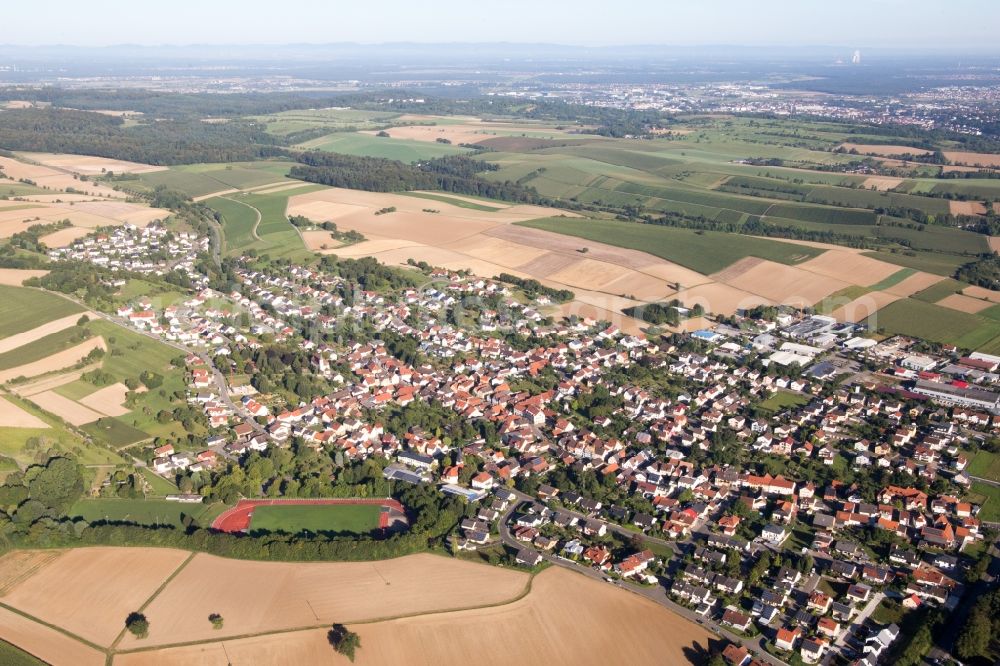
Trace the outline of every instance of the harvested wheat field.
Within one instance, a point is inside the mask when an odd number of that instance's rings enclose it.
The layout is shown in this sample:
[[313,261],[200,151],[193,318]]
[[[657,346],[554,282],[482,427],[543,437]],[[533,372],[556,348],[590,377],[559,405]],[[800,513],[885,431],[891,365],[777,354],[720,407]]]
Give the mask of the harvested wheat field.
[[866,189],[871,189],[873,188],[880,191],[888,191],[893,189],[902,183],[904,179],[885,176],[870,176],[862,183],[862,187]]
[[773,303],[767,298],[754,294],[720,283],[699,285],[695,287],[678,292],[675,297],[679,299],[686,307],[692,307],[699,303],[707,311],[712,313],[730,315],[741,309],[753,308],[759,305],[772,305]]
[[118,192],[106,186],[80,180],[70,173],[46,166],[26,163],[6,157],[0,157],[0,167],[4,172],[6,176],[15,180],[27,179],[33,181],[40,187],[56,190],[63,190],[71,188],[82,194],[89,195],[122,199],[127,198],[127,194]]
[[131,224],[140,227],[144,227],[154,220],[164,220],[171,215],[170,211],[164,209],[152,208],[132,203],[112,201],[93,201],[74,204],[71,208],[76,211],[81,211],[119,222]]
[[0,339],[0,353],[5,353],[54,333],[61,331],[76,325],[82,316],[86,315],[92,319],[97,316],[91,312],[73,314],[43,324],[33,329],[19,333]]
[[15,286],[21,286],[25,280],[35,277],[40,277],[45,275],[50,271],[44,270],[20,269],[0,268],[0,285]]
[[5,608],[0,608],[0,638],[22,649],[47,663],[57,666],[67,665],[78,666],[104,666],[106,659],[105,654],[56,630],[33,621]]
[[0,558],[0,598],[22,581],[36,574],[47,565],[59,557],[65,551],[53,550],[14,550]]
[[[875,284],[887,278],[900,270],[899,266],[865,256],[856,251],[836,249],[829,250],[812,259],[797,265],[800,269],[827,276],[846,283],[867,286]],[[830,248],[829,244],[820,247]]]
[[[474,119],[464,124],[395,126],[385,130],[391,138],[430,142],[435,142],[439,139],[445,139],[454,144],[474,144],[499,137],[528,135],[529,137],[555,139],[573,137],[579,139],[579,135],[571,135],[564,130],[558,130],[553,127],[527,124],[518,125]],[[364,130],[359,133],[373,135],[377,134],[378,130]],[[424,118],[419,120],[425,122],[430,118]]]
[[[1000,237],[988,236],[988,241],[990,249],[994,252],[1000,252]],[[1000,203],[994,203],[994,208],[995,212],[1000,213]]]
[[916,272],[894,285],[883,290],[901,297],[906,297],[928,288],[944,279],[942,276],[923,272]]
[[11,390],[19,395],[27,397],[50,390],[74,381],[80,378],[85,371],[92,368],[74,370],[70,372],[47,376],[33,381],[22,383],[12,387]]
[[98,175],[107,171],[118,173],[145,173],[166,170],[165,166],[158,166],[94,156],[68,154],[36,153],[25,152],[18,154],[30,161],[37,162],[44,165],[68,170],[77,173],[88,175]]
[[858,154],[888,157],[902,157],[906,155],[920,156],[929,155],[933,151],[923,149],[900,145],[861,144],[853,143],[844,143],[837,147],[849,152],[854,149]]
[[0,383],[4,383],[19,377],[33,377],[72,366],[84,359],[93,349],[99,348],[106,351],[107,347],[102,337],[96,336],[73,347],[54,354],[44,359],[0,372]]
[[958,151],[944,151],[944,155],[952,164],[963,165],[971,167],[1000,167],[1000,154],[994,154],[970,152]]
[[[554,566],[535,576],[529,595],[508,605],[348,626],[359,634],[362,647],[355,653],[357,666],[392,666],[403,664],[463,665],[468,664],[628,664],[641,665],[691,663],[691,655],[705,653],[713,636],[704,629],[639,596]],[[219,643],[117,655],[113,663],[117,666],[175,665],[218,666],[234,663],[260,666],[293,663],[349,663],[331,652],[325,628],[228,641],[223,652]]]
[[936,303],[938,305],[950,308],[961,312],[972,313],[976,313],[993,306],[995,304],[988,300],[976,298],[962,294],[956,293],[948,296]]
[[967,286],[960,292],[963,294],[978,299],[984,299],[996,303],[1000,303],[1000,292],[977,286]]
[[62,248],[70,245],[75,241],[88,235],[93,230],[79,227],[70,227],[62,229],[41,237],[38,239],[49,248]]
[[985,215],[987,211],[985,206],[982,202],[970,201],[949,201],[949,205],[950,213],[954,215]]
[[0,396],[0,427],[25,428],[38,428],[42,429],[50,427],[44,421],[4,398]]
[[875,291],[863,295],[839,307],[830,314],[840,322],[860,322],[874,314],[880,309],[902,297],[885,291]]
[[94,411],[107,416],[120,416],[129,413],[129,409],[124,405],[128,389],[124,383],[118,383],[102,388],[79,400],[80,404]]
[[72,425],[78,426],[96,421],[104,415],[68,398],[51,391],[43,391],[30,397],[31,401],[44,410],[61,418]]
[[826,296],[848,286],[848,282],[800,268],[765,260],[756,262],[749,268],[726,282],[729,286],[764,297],[770,301],[800,307],[811,306]]
[[[324,623],[369,621],[374,619],[508,602],[524,592],[529,579],[525,573],[425,554],[374,562],[314,563],[287,563],[240,561],[199,554],[172,580],[145,611],[151,622],[149,637],[140,641],[129,635],[121,644],[124,648],[287,629]],[[216,611],[225,617],[225,628],[216,631],[204,618]]]
[[157,589],[191,554],[186,551],[161,548],[121,548],[99,547],[69,550],[37,573],[18,584],[4,596],[3,603],[103,646],[109,646],[123,629],[125,617],[144,603]]

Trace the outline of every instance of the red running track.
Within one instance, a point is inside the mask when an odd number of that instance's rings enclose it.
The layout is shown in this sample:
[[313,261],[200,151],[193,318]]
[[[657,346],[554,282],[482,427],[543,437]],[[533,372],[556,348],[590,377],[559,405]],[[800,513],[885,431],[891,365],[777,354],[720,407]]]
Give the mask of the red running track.
[[400,502],[390,498],[347,498],[345,499],[282,499],[240,500],[235,507],[222,513],[213,521],[211,528],[220,531],[232,533],[247,531],[250,525],[254,508],[258,506],[289,505],[335,505],[339,504],[352,505],[366,504],[383,506],[387,510],[381,511],[379,519],[379,527],[383,529],[388,527],[390,523],[390,511],[396,511],[400,516],[405,515],[405,511]]

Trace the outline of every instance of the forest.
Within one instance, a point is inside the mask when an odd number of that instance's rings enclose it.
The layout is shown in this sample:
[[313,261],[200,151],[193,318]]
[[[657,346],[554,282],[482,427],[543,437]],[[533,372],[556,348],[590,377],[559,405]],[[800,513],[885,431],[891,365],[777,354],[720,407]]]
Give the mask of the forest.
[[205,123],[198,120],[161,120],[126,126],[121,118],[81,111],[60,109],[16,109],[0,113],[0,143],[5,149],[17,151],[83,154],[156,165],[171,165],[204,162],[232,162],[253,160],[281,155],[285,152],[262,127],[248,121],[236,120],[224,123]]

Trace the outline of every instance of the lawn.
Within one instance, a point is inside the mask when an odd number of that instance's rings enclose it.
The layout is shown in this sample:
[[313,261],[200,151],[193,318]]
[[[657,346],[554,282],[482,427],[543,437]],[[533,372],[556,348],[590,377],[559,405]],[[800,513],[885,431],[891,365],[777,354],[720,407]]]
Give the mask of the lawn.
[[312,505],[258,506],[254,510],[249,531],[283,532],[293,534],[307,531],[315,533],[324,532],[341,532],[357,534],[367,534],[378,528],[379,518],[382,508],[377,505]]
[[967,471],[971,475],[996,481],[1000,481],[1000,455],[985,450],[981,450],[970,460]]
[[208,526],[212,520],[229,507],[219,502],[211,504],[185,503],[156,499],[80,499],[68,511],[69,517],[80,517],[89,522],[104,521],[130,522],[145,525],[170,525],[178,528],[183,527],[183,516],[190,516],[203,526]]
[[822,254],[822,249],[741,235],[707,231],[699,231],[656,225],[589,219],[565,218],[544,218],[515,223],[519,225],[574,236],[597,242],[646,252],[704,274],[714,273],[750,255],[785,264],[795,264]]
[[60,296],[29,288],[0,285],[0,337],[6,337],[33,329],[45,323],[82,311],[80,306]]
[[977,349],[986,345],[1000,335],[1000,323],[989,319],[909,298],[905,298],[894,302],[879,310],[866,321],[870,329],[888,334],[901,334],[919,337],[930,341],[948,344],[954,344],[965,349]]
[[802,406],[808,403],[810,398],[808,396],[780,390],[766,400],[759,404],[759,408],[767,411],[776,412],[786,408],[793,407]]

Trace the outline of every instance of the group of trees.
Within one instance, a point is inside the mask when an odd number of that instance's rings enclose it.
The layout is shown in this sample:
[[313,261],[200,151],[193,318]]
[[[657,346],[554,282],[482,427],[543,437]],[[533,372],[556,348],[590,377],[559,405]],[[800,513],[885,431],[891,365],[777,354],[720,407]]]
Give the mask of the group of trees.
[[497,169],[496,165],[463,156],[453,156],[429,160],[413,164],[381,158],[355,156],[313,151],[299,154],[295,158],[300,164],[291,168],[290,177],[330,186],[378,192],[393,192],[419,190],[439,190],[521,203],[550,204],[554,202],[541,196],[534,190],[510,181],[498,182],[481,178],[476,174]]
[[[673,299],[664,303],[653,303],[625,308],[622,312],[627,315],[655,325],[661,325],[665,324],[675,326],[679,324],[682,318],[680,309],[685,307],[679,299]],[[698,317],[704,315],[704,307],[700,304],[695,304],[689,311],[691,316]]]
[[499,281],[513,285],[522,290],[530,298],[535,298],[540,295],[545,296],[558,303],[564,303],[572,300],[576,297],[573,291],[565,289],[556,289],[548,287],[533,279],[527,278],[522,278],[506,273],[501,273],[495,278]]
[[1000,633],[1000,590],[994,590],[979,597],[974,604],[964,625],[955,642],[955,653],[964,660],[987,656],[994,638]]
[[983,255],[975,261],[965,264],[959,268],[955,275],[956,279],[978,286],[993,290],[1000,290],[1000,257],[992,253]]

